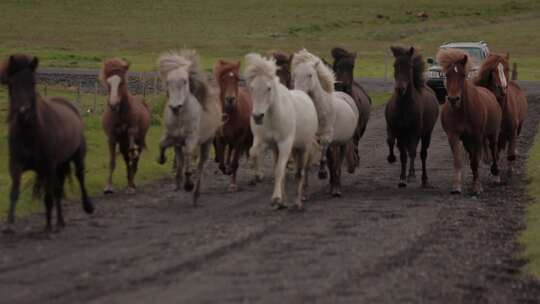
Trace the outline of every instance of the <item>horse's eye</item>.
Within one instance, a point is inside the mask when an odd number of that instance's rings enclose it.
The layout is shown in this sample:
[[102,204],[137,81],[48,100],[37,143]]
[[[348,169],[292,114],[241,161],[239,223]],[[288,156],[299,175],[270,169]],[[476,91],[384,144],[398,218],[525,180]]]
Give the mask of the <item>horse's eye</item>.
[[311,74],[307,75],[310,77],[308,78],[312,78],[313,75]]
[[269,93],[271,91],[271,87],[268,87],[267,90]]

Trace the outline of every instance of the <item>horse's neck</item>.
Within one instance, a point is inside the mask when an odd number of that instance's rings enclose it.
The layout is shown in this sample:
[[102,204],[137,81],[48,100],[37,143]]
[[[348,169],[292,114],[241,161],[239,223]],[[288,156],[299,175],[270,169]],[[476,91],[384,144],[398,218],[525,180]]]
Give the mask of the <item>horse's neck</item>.
[[465,116],[469,116],[470,114],[474,112],[474,107],[473,103],[477,95],[477,91],[475,90],[475,86],[470,84],[468,80],[464,80],[464,86],[462,92],[462,106]]
[[397,97],[398,105],[401,107],[409,108],[416,104],[416,100],[418,97],[419,93],[416,89],[416,88],[412,82],[409,82],[408,86],[404,95],[400,96]]
[[285,99],[284,93],[285,91],[283,90],[289,90],[283,85],[276,85],[277,94],[274,95],[274,100],[271,101],[271,104],[268,110],[269,115],[274,119],[278,117],[282,117],[284,114],[285,109],[283,103]]
[[325,91],[320,85],[308,94],[313,101],[316,109],[320,125],[323,126],[327,123],[329,115],[332,115],[333,108],[332,105],[332,95]]

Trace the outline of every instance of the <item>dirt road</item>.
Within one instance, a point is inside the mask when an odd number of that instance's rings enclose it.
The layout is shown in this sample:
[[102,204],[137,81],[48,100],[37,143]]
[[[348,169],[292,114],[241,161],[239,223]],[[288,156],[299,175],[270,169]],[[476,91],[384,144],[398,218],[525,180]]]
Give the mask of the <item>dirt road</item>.
[[[451,158],[445,135],[439,125],[435,128],[428,164],[433,189],[425,190],[414,184],[405,189],[397,189],[399,166],[386,163],[385,126],[382,109],[373,112],[367,132],[361,143],[361,168],[353,175],[345,175],[343,197],[339,199],[330,198],[323,182],[315,180],[316,172],[311,173],[311,196],[305,212],[274,211],[270,209],[271,177],[256,187],[247,186],[248,175],[245,168],[240,176],[241,191],[234,194],[226,193],[227,177],[214,174],[216,167],[213,163],[207,171],[207,183],[203,188],[202,207],[194,208],[189,205],[186,194],[172,192],[172,183],[168,180],[142,188],[137,195],[120,194],[96,200],[98,211],[93,217],[86,217],[78,204],[70,204],[66,211],[68,227],[62,232],[47,236],[40,232],[44,224],[42,213],[20,220],[17,225],[18,234],[0,237],[0,303],[351,303],[535,303],[540,301],[540,283],[521,273],[520,247],[514,242],[519,231],[524,228],[523,215],[527,200],[524,194],[525,179],[521,175],[502,187],[489,184],[487,168],[483,169],[485,194],[479,199],[466,195],[450,196]],[[540,118],[540,96],[530,98],[530,113],[520,145],[522,154],[528,149]],[[287,189],[290,197],[294,193],[290,177]],[[471,182],[468,169],[466,181]]]

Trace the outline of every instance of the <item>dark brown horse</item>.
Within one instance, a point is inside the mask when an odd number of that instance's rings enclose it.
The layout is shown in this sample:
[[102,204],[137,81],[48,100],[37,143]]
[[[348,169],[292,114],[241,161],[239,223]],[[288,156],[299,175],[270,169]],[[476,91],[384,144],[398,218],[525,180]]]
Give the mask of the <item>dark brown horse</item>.
[[357,53],[351,53],[342,48],[337,47],[332,49],[331,54],[334,60],[332,67],[335,73],[337,81],[335,85],[336,90],[344,92],[350,95],[354,100],[359,112],[358,124],[356,130],[352,143],[352,150],[349,144],[348,148],[347,157],[349,165],[349,173],[353,173],[355,168],[359,166],[359,161],[358,144],[366,129],[370,114],[371,104],[371,100],[369,96],[362,86],[358,82],[354,80],[354,73],[355,62],[357,57]]
[[499,138],[499,153],[506,148],[507,152],[508,169],[507,173],[509,178],[513,171],[513,164],[517,155],[516,143],[526,116],[528,106],[526,97],[524,93],[517,83],[509,79],[509,55],[504,56],[492,53],[488,57],[482,64],[480,68],[479,73],[475,80],[475,84],[489,89],[496,97],[502,109],[502,119],[501,130]]
[[466,79],[469,71],[469,56],[461,50],[451,49],[443,49],[438,52],[437,60],[441,65],[446,76],[447,99],[442,109],[441,120],[443,128],[447,134],[449,143],[453,153],[454,163],[454,177],[452,193],[462,193],[462,154],[461,141],[469,154],[471,167],[473,174],[473,191],[476,195],[482,192],[482,188],[478,173],[479,162],[483,152],[483,148],[487,140],[491,153],[492,163],[491,172],[494,176],[498,177],[498,140],[501,123],[502,112],[494,94],[485,88],[475,86],[472,81]]
[[[427,87],[423,77],[425,66],[422,56],[413,46],[408,49],[400,47],[390,47],[395,59],[394,66],[395,90],[385,109],[388,136],[387,141],[389,149],[388,161],[392,164],[396,160],[393,149],[396,140],[400,152],[401,172],[398,187],[406,187],[407,183],[412,181],[416,178],[414,165],[418,143],[421,139],[421,146],[420,155],[422,163],[422,187],[428,186],[428,179],[426,167],[426,162],[433,129],[438,117],[438,103],[433,91]],[[408,177],[406,173],[407,155],[410,160]]]
[[221,129],[216,136],[215,142],[216,154],[216,160],[220,163],[219,167],[222,172],[227,175],[231,175],[231,181],[228,190],[232,192],[237,191],[238,187],[236,181],[236,177],[240,156],[245,153],[247,155],[253,141],[253,136],[250,126],[250,120],[252,109],[252,102],[248,91],[244,88],[239,88],[240,72],[240,62],[234,63],[219,60],[214,69],[214,75],[220,90],[220,103],[223,110],[224,123]]
[[84,161],[86,153],[86,145],[81,118],[77,109],[67,100],[60,98],[43,99],[36,91],[35,85],[36,79],[35,72],[38,66],[38,58],[19,54],[10,56],[0,67],[0,82],[8,86],[9,96],[9,114],[8,118],[9,128],[9,169],[12,182],[6,232],[13,232],[12,226],[15,220],[15,209],[19,194],[21,175],[26,171],[35,171],[37,176],[34,188],[36,195],[44,193],[44,201],[46,208],[46,230],[51,231],[52,227],[51,223],[53,204],[56,204],[57,218],[57,228],[63,228],[65,223],[62,212],[61,201],[64,195],[64,182],[70,171],[70,163],[73,162],[81,193],[81,198],[84,211],[91,214],[94,210],[94,206],[87,194],[85,183]]
[[281,83],[289,89],[292,89],[291,76],[291,63],[292,55],[290,56],[283,52],[276,51],[271,54],[276,61],[276,65],[279,67],[276,73],[279,78]]
[[118,143],[120,152],[123,156],[127,169],[128,186],[127,193],[135,193],[135,186],[134,179],[137,171],[140,154],[146,146],[145,141],[145,137],[149,127],[150,121],[150,113],[144,101],[141,97],[132,96],[128,91],[127,74],[129,68],[129,64],[121,59],[114,58],[105,61],[101,70],[99,78],[103,85],[107,88],[108,94],[106,107],[102,117],[103,128],[107,136],[110,156],[109,173],[107,184],[104,190],[104,194],[110,194],[114,192],[112,178],[116,163],[116,146]]

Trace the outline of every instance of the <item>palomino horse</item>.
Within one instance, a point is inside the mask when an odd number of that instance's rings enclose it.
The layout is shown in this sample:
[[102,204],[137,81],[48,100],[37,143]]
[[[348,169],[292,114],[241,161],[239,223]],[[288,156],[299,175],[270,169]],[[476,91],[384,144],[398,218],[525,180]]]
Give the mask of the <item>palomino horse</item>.
[[280,82],[285,86],[290,89],[292,89],[291,76],[291,57],[285,53],[280,51],[276,51],[272,53],[272,55],[276,62],[278,69],[276,73],[279,78]]
[[[416,177],[414,165],[418,143],[421,139],[421,148],[420,155],[422,163],[422,187],[428,186],[428,180],[426,164],[432,131],[437,120],[439,111],[436,97],[433,91],[425,85],[425,81],[423,77],[425,66],[421,55],[413,46],[409,49],[398,47],[390,47],[395,59],[394,67],[395,79],[395,90],[386,107],[385,114],[387,125],[387,142],[389,149],[388,162],[392,163],[396,161],[393,149],[396,141],[400,153],[401,169],[399,187],[406,187],[407,183],[413,181]],[[407,157],[409,157],[410,163],[408,177],[406,173]]]
[[85,185],[85,174],[84,161],[86,153],[86,144],[83,129],[83,124],[78,111],[70,102],[62,98],[43,99],[36,91],[35,85],[36,79],[35,72],[38,66],[38,58],[19,54],[10,56],[0,67],[0,82],[8,87],[9,95],[8,137],[9,149],[9,170],[12,181],[10,197],[10,205],[5,232],[13,232],[13,225],[15,221],[15,209],[19,194],[20,182],[22,173],[29,170],[35,171],[37,175],[36,183],[34,189],[36,195],[43,191],[46,210],[46,231],[52,231],[51,223],[53,204],[56,204],[57,218],[57,227],[61,228],[65,226],[61,205],[61,201],[64,195],[64,180],[70,172],[70,162],[73,162],[81,191],[81,196],[84,212],[91,214],[94,210],[94,206],[88,197]]
[[482,64],[480,68],[479,73],[475,80],[475,84],[489,89],[496,97],[502,109],[502,119],[501,130],[499,138],[499,153],[507,147],[507,155],[508,167],[507,172],[509,178],[513,171],[513,164],[517,155],[517,139],[521,131],[522,126],[526,116],[528,106],[526,96],[518,84],[508,79],[509,69],[509,55],[503,56],[492,53],[488,57]]
[[259,179],[262,179],[262,164],[263,153],[269,148],[273,150],[275,161],[275,183],[272,198],[272,205],[278,208],[284,207],[283,198],[284,194],[286,163],[294,150],[299,173],[298,194],[296,201],[296,206],[300,211],[303,207],[304,183],[307,177],[306,172],[311,151],[316,141],[316,134],[318,125],[316,109],[308,96],[303,92],[295,90],[290,90],[280,83],[276,75],[277,67],[274,60],[264,58],[258,54],[246,54],[246,64],[245,75],[250,92],[253,99],[253,107],[251,125],[254,136],[254,143],[250,151],[250,156],[254,159]]
[[[207,81],[207,76],[200,67],[198,55],[195,50],[184,49],[177,52],[170,52],[162,54],[158,59],[157,63],[162,81],[166,84],[168,100],[164,112],[165,132],[159,144],[160,149],[159,164],[165,164],[165,150],[174,145],[176,162],[176,190],[180,189],[184,176],[184,191],[193,191],[192,202],[195,206],[200,195],[200,187],[204,171],[204,167],[209,156],[209,152],[216,132],[221,125],[221,110],[216,98],[210,91]],[[199,149],[198,173],[195,178],[196,182],[192,181],[192,162],[196,147]]]
[[446,76],[447,100],[443,106],[441,116],[441,120],[443,128],[447,134],[449,143],[453,153],[454,163],[454,177],[452,193],[458,194],[462,192],[462,154],[461,141],[470,157],[470,164],[473,174],[473,190],[474,194],[480,194],[482,190],[478,169],[483,147],[486,140],[488,141],[492,159],[491,173],[498,179],[498,139],[500,130],[502,111],[495,97],[488,89],[475,86],[471,81],[466,79],[469,71],[469,57],[464,51],[453,49],[441,49],[437,55],[437,60],[441,65]]
[[354,76],[353,72],[357,55],[356,53],[351,53],[342,48],[337,47],[332,49],[331,54],[334,60],[332,67],[336,76],[336,82],[335,87],[337,91],[345,92],[351,96],[355,102],[359,112],[359,117],[357,126],[352,143],[353,149],[347,153],[348,162],[354,164],[354,166],[349,166],[349,172],[353,173],[355,168],[359,166],[359,155],[358,148],[359,142],[365,131],[370,116],[371,104],[371,100],[367,93],[364,89],[358,82],[354,80]]
[[[219,60],[214,69],[215,78],[219,85],[220,93],[220,101],[223,111],[224,123],[216,139],[216,158],[220,163],[219,168],[224,174],[231,175],[231,181],[229,187],[229,191],[233,192],[237,190],[236,176],[240,157],[243,153],[248,153],[253,141],[253,137],[250,126],[250,118],[252,110],[252,103],[251,98],[246,89],[239,87],[240,73],[240,62],[236,63],[231,63]],[[231,161],[231,153],[232,155],[232,164]]]
[[115,58],[104,61],[99,78],[103,85],[107,88],[108,94],[106,107],[102,117],[102,125],[108,140],[110,158],[109,173],[107,184],[104,190],[105,195],[114,193],[113,183],[112,179],[116,164],[116,147],[117,143],[126,165],[128,184],[127,193],[134,193],[136,186],[134,181],[138,166],[139,157],[143,149],[146,148],[145,139],[150,123],[150,113],[142,97],[136,97],[131,95],[128,90],[127,75],[130,64],[121,59]]
[[[335,92],[334,87],[335,79],[332,70],[316,56],[303,49],[295,54],[292,60],[294,87],[307,93],[311,98],[317,110],[319,125],[318,135],[322,148],[321,167],[323,167],[327,158],[329,158],[328,166],[331,172],[330,184],[332,196],[341,196],[341,169],[345,153],[346,146],[351,142],[358,124],[359,114],[358,109],[352,97],[342,92]],[[324,177],[324,174],[320,175],[320,177]]]

